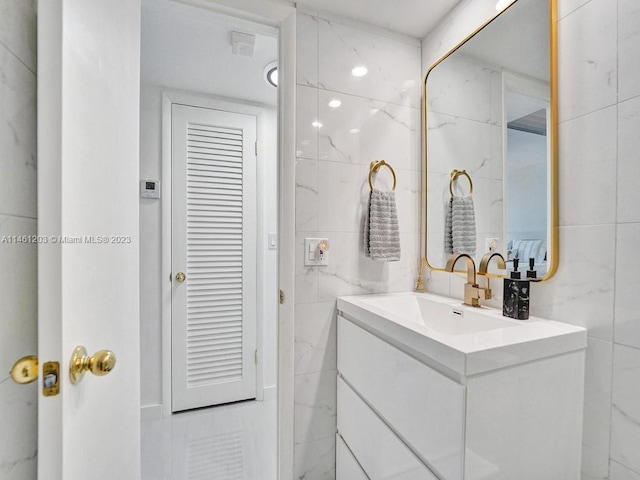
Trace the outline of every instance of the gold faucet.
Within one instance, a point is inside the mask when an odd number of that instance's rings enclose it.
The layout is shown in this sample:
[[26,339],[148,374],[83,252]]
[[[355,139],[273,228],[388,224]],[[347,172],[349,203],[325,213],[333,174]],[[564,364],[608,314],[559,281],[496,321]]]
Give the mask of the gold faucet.
[[473,258],[467,254],[463,253],[459,254],[455,254],[448,259],[445,269],[448,272],[453,272],[455,264],[459,259],[464,258],[467,265],[467,283],[465,284],[464,295],[464,304],[475,307],[480,307],[479,298],[484,289],[480,289],[476,281],[476,267]]
[[[486,275],[488,272],[488,268],[489,264],[493,258],[495,258],[499,269],[506,269],[506,263],[504,257],[500,253],[496,252],[488,252],[482,257],[479,268],[478,274],[482,275]],[[490,288],[489,277],[486,277],[487,283],[487,287],[484,291],[484,299],[487,300],[492,298],[492,292]]]
[[428,264],[427,263],[426,257],[422,257],[418,272],[418,276],[416,282],[415,288],[415,292],[424,292],[424,283],[422,278],[423,274],[424,267]]

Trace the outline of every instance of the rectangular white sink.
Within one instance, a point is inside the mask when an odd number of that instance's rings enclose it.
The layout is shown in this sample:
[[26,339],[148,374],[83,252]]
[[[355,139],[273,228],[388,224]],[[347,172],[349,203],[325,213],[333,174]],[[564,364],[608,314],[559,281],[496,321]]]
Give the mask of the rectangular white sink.
[[458,300],[431,294],[410,292],[393,294],[338,297],[338,310],[345,316],[366,329],[413,355],[452,376],[467,376],[559,354],[586,348],[586,330],[569,324],[532,317],[525,321],[513,320],[502,316],[502,311],[485,307],[477,308],[465,306]]
[[424,295],[372,295],[361,298],[362,303],[387,312],[391,315],[402,315],[406,320],[417,324],[434,333],[449,335],[460,335],[501,328],[514,328],[522,325],[522,323],[504,318],[496,318],[486,314],[485,309],[465,309],[460,305],[452,304],[442,299],[435,299],[430,296]]

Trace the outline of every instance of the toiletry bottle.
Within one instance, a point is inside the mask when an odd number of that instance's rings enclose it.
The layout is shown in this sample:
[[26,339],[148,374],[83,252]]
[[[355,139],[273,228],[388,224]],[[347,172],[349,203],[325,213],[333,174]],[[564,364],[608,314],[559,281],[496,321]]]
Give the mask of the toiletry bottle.
[[530,280],[521,280],[521,272],[518,271],[519,259],[513,259],[514,270],[510,273],[510,278],[504,278],[503,305],[503,315],[507,317],[519,320],[527,320],[529,317],[529,298]]
[[529,269],[526,274],[526,277],[529,278],[536,279],[537,277],[537,273],[534,268],[535,266],[535,258],[531,257],[530,259],[529,257]]

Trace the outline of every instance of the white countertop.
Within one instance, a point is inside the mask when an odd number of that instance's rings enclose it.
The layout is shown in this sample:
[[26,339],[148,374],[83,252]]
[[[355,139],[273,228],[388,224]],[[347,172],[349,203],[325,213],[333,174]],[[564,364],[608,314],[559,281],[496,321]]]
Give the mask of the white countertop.
[[469,376],[526,362],[586,348],[587,330],[570,324],[531,316],[528,320],[515,320],[504,317],[501,311],[486,307],[477,308],[464,305],[458,300],[427,293],[408,293],[348,296],[338,298],[337,306],[339,311],[350,320],[404,350],[423,359],[428,363],[456,376]]

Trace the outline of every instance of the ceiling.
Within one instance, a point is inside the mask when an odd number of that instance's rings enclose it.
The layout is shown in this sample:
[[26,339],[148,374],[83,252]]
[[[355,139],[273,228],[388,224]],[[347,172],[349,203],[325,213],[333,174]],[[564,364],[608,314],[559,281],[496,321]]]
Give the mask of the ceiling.
[[401,33],[408,36],[420,39],[424,38],[444,17],[454,6],[464,0],[176,0],[182,3],[198,6],[215,4],[217,11],[256,21],[267,20],[271,25],[276,25],[292,11],[296,4],[308,10],[334,14]]
[[297,0],[298,4],[324,11],[330,12],[408,35],[417,38],[424,38],[439,22],[460,0]]
[[[257,103],[276,106],[277,100],[277,89],[268,84],[263,78],[265,67],[278,58],[278,40],[271,28],[214,12],[193,9],[177,3],[158,0],[144,0],[142,14],[141,45],[141,83],[169,88],[244,100]],[[234,30],[255,35],[254,56],[232,54],[231,34]]]

